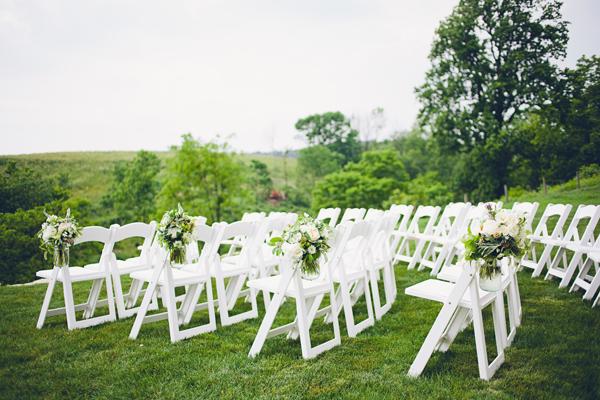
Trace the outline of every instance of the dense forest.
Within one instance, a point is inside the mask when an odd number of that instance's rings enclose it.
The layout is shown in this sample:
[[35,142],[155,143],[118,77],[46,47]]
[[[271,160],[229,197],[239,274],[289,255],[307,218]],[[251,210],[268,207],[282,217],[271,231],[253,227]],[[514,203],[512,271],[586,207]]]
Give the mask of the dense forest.
[[301,117],[294,126],[308,146],[279,158],[236,154],[225,143],[201,142],[188,133],[166,153],[142,151],[124,161],[104,161],[101,167],[111,169],[105,182],[100,170],[88,172],[87,179],[98,181],[93,192],[80,191],[81,169],[56,167],[50,160],[7,156],[0,158],[0,283],[26,282],[33,278],[34,272],[45,265],[35,234],[43,220],[43,211],[64,213],[68,207],[83,225],[106,225],[156,219],[165,211],[181,203],[190,214],[207,216],[209,222],[237,220],[246,211],[291,210],[313,212],[322,207],[386,207],[394,203],[442,205],[455,200],[481,201],[495,199],[507,194],[558,184],[578,176],[590,176],[600,173],[600,57],[583,55],[574,68],[559,67],[566,54],[568,23],[561,17],[560,2],[535,0],[494,2],[463,0],[437,29],[430,55],[431,66],[416,94],[422,106],[416,124],[410,132],[386,132],[384,109],[378,108],[359,120],[335,111]]

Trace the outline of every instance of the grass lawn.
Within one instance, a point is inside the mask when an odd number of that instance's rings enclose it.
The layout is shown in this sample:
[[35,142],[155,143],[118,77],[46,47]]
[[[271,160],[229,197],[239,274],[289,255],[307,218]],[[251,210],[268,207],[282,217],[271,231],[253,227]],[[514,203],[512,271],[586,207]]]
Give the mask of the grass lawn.
[[[478,379],[474,337],[470,328],[460,334],[448,353],[434,355],[420,379],[408,378],[406,373],[442,305],[404,295],[404,287],[429,278],[425,272],[408,271],[403,264],[397,267],[399,295],[390,312],[380,321],[354,339],[347,338],[342,320],[342,345],[311,361],[302,360],[299,343],[280,337],[269,339],[257,359],[248,359],[247,354],[261,319],[247,321],[174,344],[170,343],[166,321],[144,325],[137,341],[127,339],[133,320],[129,319],[73,332],[67,331],[64,317],[51,317],[42,331],[34,328],[46,285],[22,287],[0,287],[0,310],[3,316],[0,325],[0,398],[152,398],[171,399],[224,398],[391,398],[446,399],[452,398],[535,399],[596,399],[600,397],[600,308],[593,309],[577,295],[558,289],[557,283],[530,278],[526,271],[519,274],[523,307],[523,323],[512,346],[507,350],[505,363],[489,383]],[[323,340],[329,337],[330,326],[320,323],[315,329],[315,338]],[[281,319],[290,320],[294,306],[292,301],[285,304]],[[488,315],[488,352],[495,348]],[[86,287],[80,285],[75,287],[80,300],[85,299]]]

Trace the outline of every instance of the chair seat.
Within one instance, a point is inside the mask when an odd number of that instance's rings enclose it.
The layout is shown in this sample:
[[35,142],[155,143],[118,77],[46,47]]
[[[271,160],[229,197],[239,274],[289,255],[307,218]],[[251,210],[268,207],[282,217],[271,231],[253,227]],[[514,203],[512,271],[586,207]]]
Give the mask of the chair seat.
[[[269,276],[271,277],[254,279],[247,282],[248,287],[262,291],[266,291],[272,293],[276,293],[280,284],[282,275]],[[301,281],[305,297],[315,296],[314,295],[328,292],[330,288],[329,284],[327,281],[320,279],[310,281],[308,280],[301,279]],[[298,294],[296,287],[292,280],[285,293],[286,296],[296,298]]]
[[456,282],[458,279],[463,269],[459,266],[454,266],[450,267],[443,267],[440,271],[437,276],[438,279],[449,282]]
[[[444,303],[448,298],[454,288],[455,284],[434,279],[430,279],[409,287],[405,289],[405,294],[412,296],[435,301]],[[496,293],[489,292],[479,289],[479,297],[481,306],[483,307],[491,303],[496,298]],[[460,302],[460,305],[467,308],[471,307],[471,301],[470,290],[466,290]]]
[[[72,282],[91,280],[103,278],[105,277],[105,273],[101,268],[100,264],[96,263],[94,264],[90,264],[83,267],[74,266],[69,268],[69,274]],[[53,269],[49,269],[47,270],[41,270],[36,272],[36,276],[41,278],[50,279]],[[58,272],[57,280],[62,282],[64,278],[62,269]]]
[[545,238],[540,238],[539,243],[546,244],[544,245],[559,246],[565,246],[569,245],[570,242],[562,239],[556,239],[544,237]]
[[120,275],[124,275],[129,274],[136,271],[147,269],[151,269],[151,266],[147,264],[146,259],[142,257],[136,257],[123,260],[117,260],[117,269]]
[[[240,265],[236,262],[227,262],[230,261],[235,261],[230,259],[237,256],[231,256],[231,258],[227,257],[223,259],[220,263],[223,278],[224,277],[229,277],[251,272],[251,267],[244,265]],[[215,277],[216,275],[215,267],[211,266],[210,270],[211,276]]]
[[[165,267],[168,268],[172,268],[173,282],[175,286],[179,286],[203,282],[209,279],[209,275],[204,272],[187,270],[185,266],[180,268]],[[149,270],[136,271],[130,274],[130,278],[146,282],[150,282],[154,274],[154,269],[147,269]],[[163,271],[160,276],[158,281],[158,285],[166,285],[166,278],[165,271]]]
[[595,250],[587,253],[589,258],[595,262],[600,262],[600,250]]

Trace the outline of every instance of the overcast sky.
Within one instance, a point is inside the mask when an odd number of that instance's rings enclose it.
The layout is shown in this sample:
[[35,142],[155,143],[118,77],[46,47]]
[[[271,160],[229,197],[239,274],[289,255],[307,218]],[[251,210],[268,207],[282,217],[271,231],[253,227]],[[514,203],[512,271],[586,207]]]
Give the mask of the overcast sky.
[[[418,108],[413,88],[422,82],[428,65],[427,57],[437,24],[450,13],[457,0],[384,1],[367,0],[177,1],[58,1],[0,0],[0,154],[85,150],[161,150],[179,142],[181,134],[188,132],[204,140],[231,135],[230,144],[240,151],[269,151],[300,146],[293,125],[298,118],[314,113],[338,110],[348,115],[364,115],[378,105],[384,108],[387,119],[386,132],[411,128]],[[581,54],[600,54],[600,0],[565,0],[564,17],[572,23],[567,64],[572,65]]]

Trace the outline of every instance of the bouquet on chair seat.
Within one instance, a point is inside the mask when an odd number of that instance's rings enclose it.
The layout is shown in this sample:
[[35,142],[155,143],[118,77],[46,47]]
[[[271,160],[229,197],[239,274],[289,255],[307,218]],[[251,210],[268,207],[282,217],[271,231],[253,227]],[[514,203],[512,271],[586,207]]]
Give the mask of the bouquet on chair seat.
[[163,216],[160,222],[157,232],[157,237],[159,242],[164,249],[168,251],[169,255],[169,261],[173,264],[183,264],[186,260],[186,250],[188,245],[192,240],[195,223],[195,219],[187,215],[179,203],[178,208],[167,211]]
[[326,254],[330,247],[328,240],[332,229],[326,224],[319,220],[315,220],[306,214],[298,218],[296,222],[284,229],[281,237],[274,237],[270,239],[269,243],[273,247],[273,254],[281,256],[284,255],[291,257],[292,261],[298,266],[305,277],[314,276],[318,276],[319,272],[319,259]]
[[474,226],[469,228],[468,235],[462,240],[465,247],[464,259],[471,261],[483,261],[479,272],[481,278],[491,278],[501,273],[497,261],[506,257],[518,258],[523,256],[530,244],[525,227],[525,219],[523,215],[510,210],[496,210],[488,206],[487,217]]
[[81,234],[77,221],[70,216],[70,209],[67,209],[66,216],[62,217],[55,215],[51,215],[44,212],[46,219],[37,235],[41,240],[41,248],[44,253],[44,259],[47,259],[49,253],[54,255],[54,265],[59,267],[68,266],[69,262],[69,248]]

